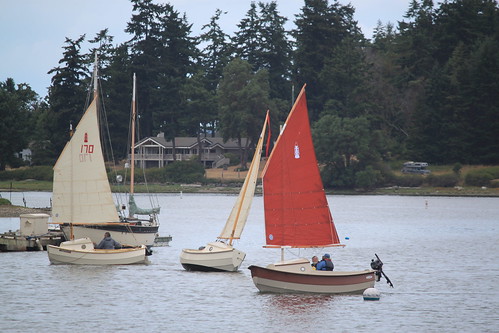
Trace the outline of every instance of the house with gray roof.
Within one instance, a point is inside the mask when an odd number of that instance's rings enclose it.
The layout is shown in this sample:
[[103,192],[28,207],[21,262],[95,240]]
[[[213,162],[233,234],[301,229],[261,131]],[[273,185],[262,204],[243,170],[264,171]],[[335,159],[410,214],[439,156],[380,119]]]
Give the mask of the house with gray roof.
[[[164,133],[160,133],[155,137],[148,137],[141,140],[134,146],[135,150],[135,162],[137,167],[142,168],[148,168],[163,167],[175,160],[182,161],[189,160],[199,155],[199,150],[202,149],[201,162],[208,168],[216,168],[229,164],[229,159],[225,156],[227,153],[240,154],[238,141],[230,139],[225,143],[221,137],[202,137],[199,146],[197,137],[175,137],[175,159],[173,155],[173,141],[165,139]],[[241,144],[244,150],[247,139],[243,138]]]

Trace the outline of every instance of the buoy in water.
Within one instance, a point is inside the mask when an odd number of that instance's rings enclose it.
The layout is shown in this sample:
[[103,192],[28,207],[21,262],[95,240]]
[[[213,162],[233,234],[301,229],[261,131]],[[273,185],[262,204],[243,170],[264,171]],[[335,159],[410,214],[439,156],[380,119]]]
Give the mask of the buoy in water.
[[374,301],[380,299],[380,292],[375,288],[368,288],[363,292],[363,296],[364,300]]

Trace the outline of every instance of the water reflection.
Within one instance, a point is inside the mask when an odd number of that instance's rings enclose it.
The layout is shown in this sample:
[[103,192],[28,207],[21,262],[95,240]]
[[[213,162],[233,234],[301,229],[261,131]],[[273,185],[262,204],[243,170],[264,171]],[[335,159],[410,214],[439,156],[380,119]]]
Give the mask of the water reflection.
[[265,298],[268,307],[280,312],[283,312],[290,315],[309,313],[315,314],[318,312],[323,311],[326,307],[330,307],[340,298],[345,296],[337,295],[320,295],[298,294],[268,294]]

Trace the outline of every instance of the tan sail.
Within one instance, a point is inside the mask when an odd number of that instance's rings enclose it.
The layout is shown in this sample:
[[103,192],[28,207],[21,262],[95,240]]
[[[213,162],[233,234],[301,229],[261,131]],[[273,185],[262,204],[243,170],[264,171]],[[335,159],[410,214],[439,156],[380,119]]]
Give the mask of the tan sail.
[[52,218],[54,223],[89,223],[120,222],[112,196],[105,167],[99,131],[97,107],[97,98],[95,98],[79,122],[74,134],[66,145],[54,167],[53,197]]
[[[269,121],[269,113],[267,112],[261,135],[258,141],[252,162],[240,193],[225,225],[217,241],[208,243],[204,246],[197,249],[183,249],[179,259],[182,265],[186,270],[197,271],[219,271],[234,272],[238,270],[246,255],[245,253],[233,247],[232,243],[234,239],[239,239],[246,223],[255,190],[259,167],[264,136],[267,124]],[[228,244],[223,240],[229,240]]]
[[231,246],[234,239],[239,239],[246,223],[247,217],[248,217],[254,194],[260,165],[261,153],[263,145],[263,141],[269,116],[268,111],[261,134],[259,138],[249,170],[237,199],[222,231],[218,239],[228,239]]

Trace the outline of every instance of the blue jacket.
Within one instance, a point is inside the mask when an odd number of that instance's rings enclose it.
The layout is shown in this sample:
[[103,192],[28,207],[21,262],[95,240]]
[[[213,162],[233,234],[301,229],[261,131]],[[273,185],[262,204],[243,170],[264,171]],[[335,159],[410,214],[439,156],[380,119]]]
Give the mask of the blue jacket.
[[326,258],[317,263],[316,270],[332,271],[334,270],[334,266],[333,262],[329,259]]
[[121,244],[120,244],[110,237],[105,237],[97,246],[96,248],[99,249],[112,249],[121,248]]

